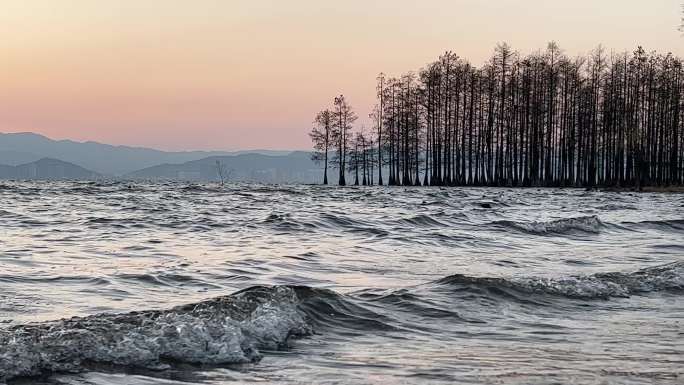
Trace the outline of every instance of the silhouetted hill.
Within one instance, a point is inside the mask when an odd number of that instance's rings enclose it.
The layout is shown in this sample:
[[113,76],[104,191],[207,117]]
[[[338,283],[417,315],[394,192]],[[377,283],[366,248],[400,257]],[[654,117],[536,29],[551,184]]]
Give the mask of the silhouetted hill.
[[50,180],[85,180],[94,179],[101,177],[99,174],[74,164],[51,158],[43,158],[36,161],[15,166],[7,165],[0,165],[0,179],[10,179],[25,180],[29,179]]
[[251,153],[228,156],[214,156],[179,164],[164,164],[139,170],[123,177],[133,179],[153,179],[211,181],[218,180],[216,161],[222,162],[226,169],[231,170],[230,180],[269,183],[312,183],[319,182],[322,177],[321,168],[312,162],[308,152],[297,151],[286,155],[268,155]]
[[33,162],[43,158],[39,155],[28,152],[23,151],[7,150],[0,150],[0,164],[14,166],[27,163]]
[[[243,152],[205,151],[171,152],[139,147],[117,146],[92,142],[79,142],[68,140],[54,140],[35,133],[0,133],[0,164],[11,165],[17,165],[32,162],[45,157],[57,159],[96,171],[101,174],[117,176],[126,174],[136,170],[164,163],[181,163],[213,156],[232,155]],[[286,151],[254,150],[252,152],[280,155],[290,153]]]

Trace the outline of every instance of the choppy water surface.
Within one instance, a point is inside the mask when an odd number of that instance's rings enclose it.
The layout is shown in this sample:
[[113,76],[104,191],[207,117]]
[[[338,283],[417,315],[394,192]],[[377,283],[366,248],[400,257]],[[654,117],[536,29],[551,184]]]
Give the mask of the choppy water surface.
[[0,382],[27,384],[224,384],[254,381],[277,384],[320,383],[386,384],[405,383],[492,383],[523,384],[572,383],[681,384],[684,379],[684,196],[540,189],[438,188],[342,188],[238,185],[219,188],[210,185],[47,182],[0,184]]

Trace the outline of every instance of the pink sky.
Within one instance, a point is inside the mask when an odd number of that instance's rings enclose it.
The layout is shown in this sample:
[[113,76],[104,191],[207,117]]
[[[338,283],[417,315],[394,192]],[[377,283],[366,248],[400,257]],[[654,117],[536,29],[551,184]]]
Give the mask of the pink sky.
[[494,1],[472,0],[347,0],[343,2],[305,0],[130,0],[108,1],[76,0],[4,0],[0,17],[0,132],[34,131],[56,139],[92,140],[115,144],[139,145],[165,149],[308,149],[308,133],[314,114],[331,102],[334,96],[343,92],[364,118],[374,102],[375,77],[380,70],[391,75],[419,68],[448,49],[478,65],[488,57],[497,42],[504,40],[523,53],[543,48],[549,40],[556,40],[569,55],[585,53],[599,44],[617,51],[632,50],[639,44],[649,50],[670,51],[684,57],[684,39],[679,32],[680,0],[500,0]]

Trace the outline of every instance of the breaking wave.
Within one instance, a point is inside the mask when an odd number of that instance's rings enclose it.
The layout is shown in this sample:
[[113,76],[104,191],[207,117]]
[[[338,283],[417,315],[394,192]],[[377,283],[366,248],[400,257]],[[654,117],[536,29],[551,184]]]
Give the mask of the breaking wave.
[[287,345],[289,338],[311,334],[311,329],[297,308],[298,297],[290,287],[255,287],[226,297],[222,297],[165,311],[148,311],[75,318],[46,323],[22,325],[0,330],[0,382],[18,377],[36,376],[44,373],[82,371],[90,363],[107,364],[155,369],[165,369],[173,361],[201,364],[226,364],[258,361],[261,356],[259,349],[279,349]]
[[552,233],[553,234],[564,234],[574,232],[595,233],[599,233],[601,229],[604,225],[597,216],[583,216],[585,217],[565,218],[556,220],[548,221],[519,222],[506,220],[493,222],[494,224],[526,233],[540,235]]
[[579,275],[557,278],[533,277],[497,278],[487,277],[472,277],[458,274],[447,277],[436,282],[439,284],[466,286],[474,286],[493,289],[508,289],[527,294],[546,294],[581,299],[607,299],[611,297],[627,297],[631,295],[663,291],[684,291],[684,262],[675,262],[668,264],[643,269],[630,273],[615,272],[607,273],[600,273],[583,276]]
[[[77,372],[101,365],[163,370],[178,362],[194,364],[225,365],[260,361],[262,351],[286,349],[291,339],[311,335],[316,331],[347,336],[372,333],[393,333],[399,331],[415,333],[441,333],[441,328],[429,322],[433,319],[447,319],[451,322],[486,324],[492,316],[480,311],[468,312],[487,297],[485,302],[522,300],[541,306],[552,305],[556,302],[526,300],[532,296],[547,295],[583,300],[606,299],[653,292],[684,292],[684,260],[627,273],[618,272],[550,278],[534,277],[475,277],[457,274],[427,284],[398,289],[380,291],[369,289],[342,295],[330,290],[299,286],[254,287],[226,296],[160,311],[144,311],[121,314],[103,314],[86,317],[0,328],[0,382],[19,377],[28,377],[57,372]],[[435,294],[442,291],[444,300],[437,300],[425,291]],[[452,289],[465,294],[454,297]]]

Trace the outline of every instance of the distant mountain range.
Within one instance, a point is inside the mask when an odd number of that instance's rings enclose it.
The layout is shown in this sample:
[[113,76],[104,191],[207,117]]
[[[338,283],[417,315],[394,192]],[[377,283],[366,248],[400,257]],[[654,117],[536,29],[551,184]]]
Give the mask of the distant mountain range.
[[[164,163],[181,163],[213,156],[234,155],[245,152],[207,151],[170,152],[140,147],[118,146],[93,142],[79,142],[68,140],[54,140],[35,133],[0,133],[0,164],[9,165],[18,165],[36,161],[43,158],[52,158],[72,163],[104,175],[113,176],[121,176],[140,169]],[[284,155],[290,151],[255,150],[250,152],[271,155]]]
[[51,158],[43,158],[36,161],[16,166],[8,165],[0,165],[0,179],[14,179],[23,180],[30,179],[53,180],[69,179],[84,180],[92,180],[102,177],[99,174],[74,164]]
[[311,161],[309,152],[293,152],[286,155],[269,155],[250,153],[227,156],[214,156],[179,164],[163,164],[139,170],[124,176],[125,179],[139,179],[194,180],[198,181],[207,180],[218,180],[218,163],[228,172],[230,180],[270,183],[313,183],[321,179],[321,169]]
[[228,152],[216,151],[201,151],[171,152],[139,147],[117,146],[92,142],[77,142],[69,140],[53,140],[41,135],[30,133],[0,133],[0,179],[82,179],[86,180],[110,178],[128,179],[210,181],[218,180],[217,161],[230,175],[229,180],[269,183],[318,183],[322,177],[322,168],[310,160],[310,153],[299,151],[284,151],[262,150]]

